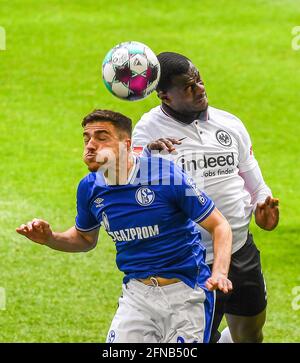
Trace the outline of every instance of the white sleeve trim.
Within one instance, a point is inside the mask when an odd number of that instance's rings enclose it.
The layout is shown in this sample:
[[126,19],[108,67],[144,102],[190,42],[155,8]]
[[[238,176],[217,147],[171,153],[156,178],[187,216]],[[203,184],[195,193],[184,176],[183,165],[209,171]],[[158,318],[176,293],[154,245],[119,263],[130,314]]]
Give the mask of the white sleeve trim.
[[84,232],[88,232],[98,228],[102,225],[100,224],[98,224],[88,229],[84,229],[79,227],[75,224],[75,228],[80,231]]
[[215,207],[214,203],[212,201],[211,204],[209,208],[200,216],[193,221],[197,223],[198,223],[206,218],[212,211]]

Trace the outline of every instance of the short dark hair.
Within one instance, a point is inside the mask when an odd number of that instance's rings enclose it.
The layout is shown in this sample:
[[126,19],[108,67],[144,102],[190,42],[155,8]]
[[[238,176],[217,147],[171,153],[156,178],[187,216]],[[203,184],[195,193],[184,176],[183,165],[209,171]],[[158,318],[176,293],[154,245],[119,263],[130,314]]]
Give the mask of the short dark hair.
[[126,132],[131,138],[132,132],[132,120],[129,118],[120,113],[109,110],[107,110],[95,109],[94,111],[89,114],[85,117],[84,118],[82,122],[82,127],[85,127],[88,123],[100,121],[107,121],[112,123],[118,130]]
[[158,91],[162,91],[166,92],[172,85],[172,81],[173,77],[179,75],[187,73],[190,67],[190,59],[178,53],[170,52],[161,52],[157,57],[159,61],[161,70],[161,74],[160,79],[158,85],[156,89]]

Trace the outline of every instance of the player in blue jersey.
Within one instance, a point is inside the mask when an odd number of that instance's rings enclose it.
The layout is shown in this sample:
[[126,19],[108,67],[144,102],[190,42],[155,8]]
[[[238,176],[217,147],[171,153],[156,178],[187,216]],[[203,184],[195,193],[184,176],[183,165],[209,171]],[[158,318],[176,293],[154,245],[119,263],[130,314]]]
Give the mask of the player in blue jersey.
[[[227,277],[230,261],[232,239],[231,230],[227,221],[215,207],[213,201],[196,187],[194,183],[181,169],[171,162],[160,158],[137,158],[131,151],[131,120],[116,112],[104,110],[96,110],[83,119],[84,153],[84,160],[91,172],[79,183],[77,195],[77,214],[75,225],[63,233],[53,232],[48,222],[40,219],[35,219],[17,228],[17,232],[36,242],[57,250],[68,252],[82,252],[90,250],[96,246],[100,227],[102,225],[116,244],[116,262],[119,269],[124,272],[123,293],[119,301],[119,306],[107,336],[107,342],[209,342],[214,306],[214,290],[219,289],[227,294],[233,287]],[[201,237],[197,223],[212,234],[214,246],[214,265],[211,273],[205,262],[205,250],[201,244]]]

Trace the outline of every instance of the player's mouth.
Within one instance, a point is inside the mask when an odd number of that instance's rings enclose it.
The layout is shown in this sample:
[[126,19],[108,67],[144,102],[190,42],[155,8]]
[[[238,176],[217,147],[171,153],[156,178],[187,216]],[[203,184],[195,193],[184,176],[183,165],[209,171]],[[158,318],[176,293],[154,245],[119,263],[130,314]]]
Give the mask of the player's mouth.
[[198,109],[196,110],[201,111],[207,108],[208,102],[207,96],[206,93],[204,93],[199,97],[195,98],[194,105],[195,109]]
[[85,155],[85,159],[86,159],[90,161],[91,160],[95,160],[96,156],[96,154],[93,154],[89,153]]
[[203,93],[201,96],[195,99],[196,103],[202,104],[203,102],[207,101],[206,93]]

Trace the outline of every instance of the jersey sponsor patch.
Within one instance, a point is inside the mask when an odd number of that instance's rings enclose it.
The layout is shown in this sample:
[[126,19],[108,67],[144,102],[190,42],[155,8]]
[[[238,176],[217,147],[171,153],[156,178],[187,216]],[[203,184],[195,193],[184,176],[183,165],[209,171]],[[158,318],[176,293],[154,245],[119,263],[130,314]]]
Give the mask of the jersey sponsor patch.
[[138,155],[140,155],[141,154],[143,150],[143,146],[134,146],[133,148],[133,152]]
[[[193,179],[191,178],[187,178],[187,183],[189,184],[196,195],[197,196],[200,203],[200,204],[205,205],[207,201],[207,199],[202,193],[198,187],[196,185]],[[185,196],[195,196],[191,193],[188,193],[192,191],[187,190],[187,195]]]
[[112,330],[109,332],[108,339],[108,343],[113,343],[116,337],[116,334],[114,330]]
[[150,238],[159,235],[159,227],[158,225],[155,225],[151,226],[146,226],[130,228],[123,229],[116,231],[107,231],[108,233],[112,238],[114,242],[129,242],[137,239],[141,240]]
[[105,230],[108,232],[110,231],[110,227],[108,218],[105,212],[102,212],[102,224]]

